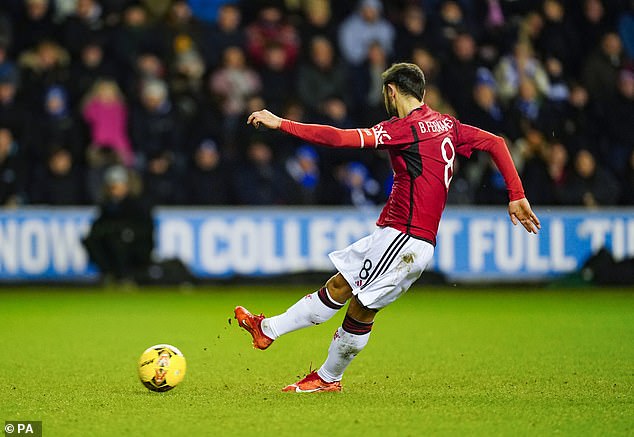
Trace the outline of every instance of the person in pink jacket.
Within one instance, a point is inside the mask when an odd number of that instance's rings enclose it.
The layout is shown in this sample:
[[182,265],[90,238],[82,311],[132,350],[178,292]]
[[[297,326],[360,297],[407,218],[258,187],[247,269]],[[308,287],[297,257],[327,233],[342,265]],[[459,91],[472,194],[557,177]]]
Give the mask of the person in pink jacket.
[[132,148],[127,129],[128,117],[128,111],[126,103],[118,86],[113,80],[99,80],[94,85],[85,98],[82,115],[89,127],[92,148],[107,147],[115,151],[124,165],[131,166],[134,160]]

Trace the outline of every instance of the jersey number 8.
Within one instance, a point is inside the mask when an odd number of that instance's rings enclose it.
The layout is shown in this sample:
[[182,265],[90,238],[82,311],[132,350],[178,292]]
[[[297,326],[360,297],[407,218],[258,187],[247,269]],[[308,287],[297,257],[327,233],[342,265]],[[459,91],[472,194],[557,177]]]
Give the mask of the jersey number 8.
[[441,153],[443,158],[446,163],[444,170],[444,180],[446,188],[448,191],[451,180],[453,176],[453,166],[456,154],[455,153],[454,145],[449,137],[445,137],[442,142],[441,147]]

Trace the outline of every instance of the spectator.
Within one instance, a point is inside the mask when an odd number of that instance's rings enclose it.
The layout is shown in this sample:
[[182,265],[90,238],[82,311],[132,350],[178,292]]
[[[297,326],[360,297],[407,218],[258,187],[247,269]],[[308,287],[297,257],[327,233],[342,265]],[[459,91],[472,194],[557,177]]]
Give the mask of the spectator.
[[281,9],[273,4],[267,4],[260,10],[256,21],[248,25],[246,29],[246,49],[250,59],[256,66],[261,67],[265,62],[265,58],[266,48],[271,45],[276,45],[282,48],[286,55],[286,68],[290,67],[294,65],[297,59],[300,46],[299,36],[295,28],[286,22]]
[[504,2],[499,0],[488,0],[485,2],[479,2],[475,16],[476,22],[484,23],[481,41],[484,49],[487,53],[488,58],[498,57],[500,50],[506,50],[505,42],[508,38],[510,28],[507,15],[504,9]]
[[479,30],[471,21],[469,17],[465,12],[460,2],[453,0],[442,0],[439,5],[438,14],[436,18],[430,22],[431,43],[429,46],[433,48],[435,56],[443,56],[443,54],[450,52],[453,42],[459,33],[468,33],[477,39],[480,34]]
[[165,40],[165,46],[169,55],[168,58],[173,59],[180,54],[190,52],[200,52],[205,43],[205,39],[207,35],[208,31],[206,24],[201,22],[193,16],[192,11],[186,0],[176,0],[170,5],[164,28]]
[[148,80],[143,84],[141,94],[141,102],[133,110],[130,122],[130,134],[137,161],[137,165],[142,169],[150,165],[150,160],[159,157],[170,155],[174,160],[178,159],[183,138],[178,119],[170,100],[165,82],[158,80]]
[[241,23],[242,17],[240,9],[234,4],[228,3],[221,6],[218,13],[216,22],[211,29],[209,36],[206,40],[202,53],[208,66],[212,68],[218,67],[221,63],[223,55],[228,47],[239,47],[243,49],[246,47],[246,35]]
[[368,48],[366,60],[364,63],[352,68],[351,72],[352,77],[358,78],[354,82],[352,88],[355,95],[353,99],[356,105],[353,109],[356,118],[360,120],[362,124],[371,126],[377,123],[383,119],[385,114],[382,73],[388,66],[388,60],[387,55],[382,45],[377,42],[373,42]]
[[85,203],[83,176],[81,168],[75,161],[69,150],[61,146],[49,146],[50,154],[47,159],[46,166],[34,177],[30,187],[30,203],[53,205],[77,205]]
[[617,80],[617,93],[608,99],[601,112],[601,131],[604,136],[604,140],[601,155],[604,164],[617,176],[622,176],[627,165],[628,159],[634,147],[634,70],[622,69]]
[[171,72],[169,83],[172,94],[175,107],[180,115],[185,129],[189,132],[196,129],[195,124],[200,114],[203,110],[204,103],[204,80],[205,66],[202,58],[198,52],[194,50],[190,50],[178,54],[170,67]]
[[238,204],[245,205],[280,205],[292,203],[297,194],[292,191],[293,184],[283,169],[273,160],[273,152],[268,144],[256,138],[251,141],[246,152],[246,160],[240,164],[233,176],[233,188]]
[[31,107],[39,107],[43,98],[50,87],[55,86],[64,86],[68,85],[69,75],[70,58],[68,52],[56,43],[50,40],[42,41],[33,49],[23,53],[20,57],[18,62],[22,70],[21,79],[21,88],[24,94],[25,104]]
[[320,111],[321,116],[317,118],[317,121],[321,123],[328,123],[333,126],[340,128],[352,128],[353,123],[349,115],[348,109],[345,103],[340,99],[336,97],[326,98],[322,103]]
[[50,0],[24,0],[21,4],[16,16],[16,21],[14,29],[13,46],[14,53],[17,55],[28,49],[33,47],[42,40],[55,40],[59,34],[59,30],[58,26],[54,21],[54,3]]
[[473,84],[477,81],[478,69],[482,66],[477,57],[477,47],[476,42],[470,34],[464,33],[459,33],[453,41],[451,53],[445,63],[443,78],[441,85],[444,94],[455,109],[461,115],[467,113],[472,101],[472,94]]
[[548,156],[550,152],[550,147],[542,133],[536,129],[530,129],[522,139],[518,140],[523,153],[523,168],[521,172],[521,176],[524,183],[524,188],[526,195],[530,197],[534,205],[551,205],[556,203],[555,187],[550,175],[548,165]]
[[588,91],[581,84],[577,83],[572,85],[568,99],[563,107],[562,111],[556,118],[558,123],[554,128],[554,135],[562,140],[563,144],[574,154],[580,149],[584,148],[589,149],[596,148],[598,143],[598,129],[595,125],[596,111],[589,99]]
[[615,204],[619,197],[620,193],[619,186],[617,182],[605,169],[598,165],[594,156],[588,150],[582,149],[577,154],[574,161],[574,168],[572,173],[568,179],[561,192],[562,202],[567,205],[580,205],[593,208],[604,205],[611,205]]
[[11,130],[14,136],[21,140],[24,136],[28,117],[28,113],[26,107],[17,97],[19,75],[16,67],[8,63],[4,63],[0,68],[0,126],[4,126]]
[[77,57],[86,41],[94,40],[98,39],[102,41],[106,40],[106,32],[105,23],[103,17],[103,9],[97,0],[77,0],[75,12],[65,19],[63,30],[63,40],[64,46],[70,53],[72,57]]
[[305,205],[316,204],[318,203],[320,175],[319,162],[319,157],[315,149],[309,145],[302,145],[296,150],[295,154],[287,159],[285,167],[287,172],[298,187],[299,193],[297,203]]
[[156,205],[175,205],[181,203],[185,199],[185,194],[182,189],[181,184],[178,157],[173,151],[164,149],[162,150],[153,150],[146,156],[147,160],[142,177],[144,187],[145,187],[143,195],[145,199],[149,204]]
[[504,56],[495,68],[495,75],[499,88],[499,94],[503,101],[508,102],[516,96],[519,90],[520,83],[525,79],[531,79],[535,85],[540,94],[547,95],[550,87],[547,74],[539,61],[534,55],[532,49],[527,43],[519,42],[515,46],[511,55]]
[[336,41],[338,23],[336,23],[332,16],[332,9],[328,0],[308,0],[303,3],[304,20],[299,28],[301,42],[304,49],[304,53],[306,53],[309,43],[312,47],[312,41],[318,37],[326,38],[329,42]]
[[482,66],[477,73],[477,78],[472,91],[473,103],[467,112],[463,117],[466,122],[498,135],[509,132],[506,113],[499,101],[497,91],[497,85],[491,73]]
[[602,37],[609,29],[609,21],[604,4],[602,0],[584,0],[581,10],[581,15],[575,28],[583,30],[579,32],[580,42],[580,46],[587,51],[592,51],[597,47]]
[[345,68],[337,59],[332,44],[326,37],[316,36],[310,42],[310,58],[299,66],[297,77],[297,95],[304,106],[310,110],[313,114],[317,114],[323,102],[330,97],[336,97],[346,102],[348,85]]
[[547,96],[548,100],[552,103],[559,109],[563,107],[569,96],[569,89],[564,72],[564,67],[561,61],[557,58],[553,56],[548,56],[545,61],[545,69],[548,75],[550,86]]
[[195,205],[226,205],[231,203],[231,193],[230,186],[227,182],[229,178],[226,163],[223,163],[221,155],[217,145],[212,139],[204,138],[195,149],[191,157],[192,161],[191,171],[188,171],[185,177],[185,182],[187,197],[187,203]]
[[78,122],[74,116],[66,89],[61,86],[51,86],[44,94],[43,101],[37,106],[43,110],[34,112],[31,120],[38,128],[29,130],[25,136],[25,142],[27,149],[27,155],[31,161],[31,166],[45,166],[51,151],[48,147],[52,144],[67,147],[74,160],[83,160],[85,144],[82,131]]
[[341,185],[343,194],[343,204],[354,206],[361,209],[374,207],[383,200],[380,184],[372,178],[366,166],[359,162],[351,162],[336,169],[337,179]]
[[551,106],[545,97],[539,93],[536,83],[531,78],[523,78],[519,85],[519,91],[517,95],[511,103],[510,118],[512,125],[512,130],[511,135],[514,140],[518,135],[522,135],[526,133],[530,126],[535,126],[544,132],[549,131],[553,123],[552,115],[553,113]]
[[11,130],[6,128],[0,128],[0,206],[5,207],[13,207],[21,204],[25,202],[24,182],[24,172],[22,166],[23,165],[19,151],[19,147],[13,136]]
[[562,202],[562,193],[566,186],[569,175],[568,151],[564,145],[560,142],[553,142],[550,147],[550,152],[547,156],[548,172],[554,188],[555,201],[558,203]]
[[587,57],[583,67],[582,76],[582,80],[592,99],[598,102],[604,102],[615,94],[618,75],[625,59],[620,38],[617,33],[611,32],[607,32],[601,39],[600,45]]
[[84,42],[80,50],[78,58],[72,63],[70,72],[69,91],[71,95],[71,99],[74,105],[80,105],[82,99],[91,89],[99,78],[111,78],[122,79],[116,76],[118,72],[108,56],[105,55],[103,47],[104,41],[100,39],[91,39]]
[[577,71],[579,66],[578,61],[582,49],[579,45],[579,37],[567,12],[564,4],[562,0],[545,0],[542,5],[542,9],[544,18],[544,25],[537,43],[537,49],[543,54],[547,54],[560,60],[565,68],[571,71]]
[[159,81],[164,82],[167,77],[167,68],[162,59],[158,54],[151,51],[144,51],[137,55],[134,61],[134,74],[130,75],[126,82],[127,94],[132,101],[138,102],[142,99],[140,95],[146,83]]
[[395,36],[394,26],[389,21],[382,17],[383,6],[380,0],[360,0],[357,9],[342,22],[339,29],[339,44],[342,56],[347,63],[353,66],[358,66],[365,60],[369,49],[372,43],[378,43],[383,49],[388,56],[392,55]]
[[89,233],[82,242],[88,253],[90,261],[96,265],[100,272],[103,280],[107,283],[111,280],[126,281],[132,280],[136,273],[150,265],[152,251],[154,247],[153,233],[154,229],[151,210],[133,191],[132,183],[129,175],[125,168],[119,166],[115,166],[108,169],[104,177],[105,191],[105,197],[99,208],[97,217],[91,226]]
[[228,47],[223,54],[223,65],[211,75],[209,84],[212,92],[221,99],[221,106],[222,112],[225,118],[224,131],[224,136],[225,142],[232,142],[235,134],[235,130],[245,110],[247,98],[250,96],[260,92],[261,86],[260,79],[256,71],[247,66],[246,60],[242,49],[238,47]]
[[95,83],[90,92],[85,98],[82,115],[89,128],[91,148],[99,148],[103,147],[110,148],[119,156],[119,161],[130,167],[134,162],[134,156],[127,130],[128,124],[128,108],[119,88],[114,80],[100,80]]
[[123,11],[122,21],[115,30],[113,36],[113,53],[115,60],[120,66],[126,77],[130,75],[135,69],[138,56],[142,53],[162,53],[164,36],[159,32],[155,32],[149,21],[147,11],[139,4],[132,3]]
[[395,30],[395,58],[399,60],[409,59],[414,48],[420,46],[434,44],[431,40],[431,35],[429,35],[427,17],[421,5],[413,3],[409,3],[403,10],[400,15],[400,23]]
[[[536,47],[538,43],[545,24],[544,22],[544,18],[538,11],[532,11],[520,18],[520,20],[517,31],[517,39],[514,43],[521,42],[527,43],[529,47]],[[512,45],[511,47],[503,47],[504,52],[510,51],[507,49],[512,49]]]
[[434,55],[425,47],[414,47],[411,57],[412,61],[424,71],[426,84],[431,84],[439,86],[442,76],[442,65]]
[[293,70],[286,68],[288,64],[287,57],[287,52],[279,45],[272,43],[266,47],[264,57],[264,65],[260,68],[261,88],[260,96],[266,101],[266,106],[279,113],[290,99],[294,89],[288,85],[295,83],[295,76]]

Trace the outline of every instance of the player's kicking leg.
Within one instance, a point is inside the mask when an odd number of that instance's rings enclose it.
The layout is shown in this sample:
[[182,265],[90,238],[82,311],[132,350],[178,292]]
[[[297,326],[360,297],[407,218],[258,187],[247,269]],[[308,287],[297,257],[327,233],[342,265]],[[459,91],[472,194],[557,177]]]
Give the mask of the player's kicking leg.
[[302,298],[284,313],[267,319],[264,315],[253,315],[246,308],[239,306],[235,308],[234,313],[239,325],[251,334],[254,348],[263,350],[269,347],[272,342],[282,335],[306,327],[320,324],[328,320],[339,310],[352,295],[352,289],[341,275],[337,274],[328,280],[325,286],[319,290]]

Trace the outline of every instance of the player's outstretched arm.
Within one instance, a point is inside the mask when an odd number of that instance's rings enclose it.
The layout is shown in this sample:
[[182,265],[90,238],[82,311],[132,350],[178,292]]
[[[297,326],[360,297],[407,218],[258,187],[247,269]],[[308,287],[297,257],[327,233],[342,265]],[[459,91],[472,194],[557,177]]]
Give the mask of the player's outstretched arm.
[[522,224],[526,231],[537,234],[538,230],[542,228],[539,219],[533,212],[527,199],[525,198],[520,199],[509,202],[508,210],[510,218],[513,224],[517,225],[518,222]]
[[340,129],[332,126],[315,124],[308,124],[296,122],[281,118],[267,110],[261,110],[252,113],[247,120],[247,124],[251,124],[257,128],[261,125],[271,129],[278,129],[311,143],[329,147],[361,148],[366,147],[373,147],[375,144],[375,138],[370,129]]

